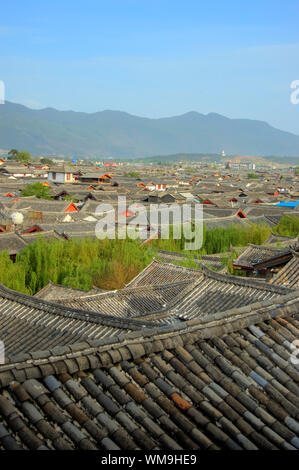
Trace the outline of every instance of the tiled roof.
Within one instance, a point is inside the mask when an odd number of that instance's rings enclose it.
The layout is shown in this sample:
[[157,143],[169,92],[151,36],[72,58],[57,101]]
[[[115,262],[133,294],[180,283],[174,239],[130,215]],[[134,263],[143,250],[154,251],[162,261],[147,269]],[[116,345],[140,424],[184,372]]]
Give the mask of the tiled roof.
[[285,236],[279,235],[276,234],[271,232],[271,233],[267,239],[264,243],[265,244],[275,244],[277,243],[285,245],[290,245],[290,244],[295,242],[297,238]]
[[10,255],[14,255],[22,250],[27,244],[20,235],[14,232],[7,232],[1,233],[0,231],[0,251],[4,250],[8,251]]
[[292,252],[292,257],[290,261],[272,278],[270,282],[276,285],[282,286],[286,286],[286,287],[298,289],[299,287],[299,252]]
[[173,264],[159,262],[158,260],[155,260],[151,263],[128,284],[127,287],[136,287],[144,285],[148,286],[151,285],[159,285],[163,284],[179,282],[189,280],[193,280],[201,276],[200,271],[193,269],[175,265]]
[[282,294],[287,294],[291,290],[284,288],[282,289],[277,286],[273,289],[274,286],[262,281],[248,278],[243,278],[226,274],[218,273],[203,266],[201,277],[185,287],[180,296],[176,297],[168,306],[168,310],[163,316],[163,322],[172,322],[178,317],[187,320],[195,318],[203,318],[210,314],[248,305],[261,300],[272,299]]
[[56,284],[49,282],[46,286],[35,294],[35,296],[41,299],[56,302],[59,298],[59,301],[76,297],[77,298],[81,296],[85,296],[89,293],[93,293],[96,291],[100,291],[100,289],[92,289],[91,291],[87,291],[82,289],[77,289],[69,287]]
[[182,290],[191,284],[189,280],[173,283],[169,283],[164,285],[144,286],[127,288],[116,291],[101,293],[89,294],[82,296],[76,297],[61,301],[63,305],[78,309],[98,312],[104,315],[106,314],[124,318],[138,317],[146,314],[165,309],[170,301],[181,296]]
[[[212,255],[202,255],[198,257],[194,256],[195,262],[198,262],[199,266],[202,265],[210,266],[218,270],[222,269],[223,267],[222,259],[222,255],[218,254]],[[181,261],[184,259],[188,259],[188,255],[178,252],[173,252],[162,250],[158,250],[159,257],[164,261],[168,262],[177,261]]]
[[292,344],[298,337],[299,291],[269,301],[262,301],[240,309],[208,315],[204,320],[198,319],[175,327],[147,329],[104,341],[87,340],[83,343],[10,358],[0,369],[0,449],[101,449],[106,450],[165,449],[245,449],[286,450],[299,449],[298,372],[292,360]]
[[253,268],[255,264],[259,263],[277,256],[283,255],[289,252],[289,249],[283,248],[285,249],[278,249],[270,247],[263,245],[257,245],[249,244],[245,251],[237,258],[234,261],[234,266],[239,266]]
[[1,340],[5,342],[7,353],[27,352],[50,347],[72,344],[88,337],[97,339],[109,336],[119,335],[121,332],[139,329],[147,323],[133,319],[119,318],[110,315],[75,309],[50,302],[13,291],[0,284],[0,322]]

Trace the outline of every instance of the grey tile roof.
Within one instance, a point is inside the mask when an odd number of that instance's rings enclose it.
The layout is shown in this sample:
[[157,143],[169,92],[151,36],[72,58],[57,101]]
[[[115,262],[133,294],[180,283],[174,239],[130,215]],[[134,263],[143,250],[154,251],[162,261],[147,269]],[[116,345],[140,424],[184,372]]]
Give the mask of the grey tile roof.
[[277,256],[283,255],[289,252],[289,248],[285,248],[279,249],[263,245],[257,245],[249,244],[245,250],[239,257],[234,260],[234,266],[237,266],[253,268],[256,264],[270,259]]
[[283,286],[290,288],[299,289],[299,252],[292,252],[292,257],[288,263],[284,267],[280,269],[278,273],[274,275],[270,282],[276,285]]
[[119,335],[124,332],[142,328],[147,322],[124,318],[82,310],[62,306],[58,304],[59,298],[56,304],[46,301],[37,297],[33,297],[10,290],[0,284],[0,323],[1,339],[5,342],[7,354],[14,354],[46,348],[71,344],[82,341],[86,338],[100,339],[109,336]]
[[278,298],[253,304],[246,310],[233,310],[184,323],[178,328],[159,328],[151,333],[145,330],[97,344],[91,340],[73,350],[71,346],[58,350],[12,358],[0,367],[0,449],[91,449],[160,450],[231,449],[295,450],[299,448],[298,371],[290,359],[292,343],[298,336],[299,291]]
[[22,237],[18,234],[14,232],[3,232],[5,233],[0,232],[0,251],[4,250],[8,251],[10,255],[14,255],[21,251],[27,244]]
[[165,309],[170,301],[177,297],[180,297],[183,289],[190,284],[190,281],[179,281],[181,282],[170,283],[162,285],[133,287],[110,292],[89,294],[79,296],[60,301],[63,305],[78,309],[93,311],[124,318],[130,318],[142,316],[156,311],[160,311]]
[[44,300],[53,301],[62,300],[73,298],[77,298],[81,296],[85,296],[92,293],[102,291],[99,289],[92,289],[91,291],[87,291],[82,289],[77,289],[69,287],[56,284],[49,282],[46,286],[35,294],[34,296]]

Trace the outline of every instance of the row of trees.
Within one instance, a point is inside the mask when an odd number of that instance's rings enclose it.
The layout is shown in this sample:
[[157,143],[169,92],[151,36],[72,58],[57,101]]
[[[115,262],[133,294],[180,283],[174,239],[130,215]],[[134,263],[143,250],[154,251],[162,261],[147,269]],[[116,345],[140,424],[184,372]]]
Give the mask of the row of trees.
[[[271,232],[271,230],[267,225],[261,224],[249,224],[246,226],[232,225],[226,228],[219,228],[207,229],[205,224],[203,228],[203,246],[198,250],[193,251],[193,255],[202,255],[220,253],[226,253],[232,246],[236,247],[245,246],[249,243],[256,244],[262,244],[267,239]],[[185,238],[183,233],[180,239],[175,239],[171,236],[167,239],[158,239],[151,242],[154,247],[168,251],[184,252],[185,243],[191,242]]]
[[31,154],[27,151],[19,151],[16,149],[11,149],[8,153],[8,159],[15,159],[19,161],[19,162],[28,163],[31,161]]
[[[32,160],[32,158],[31,154],[27,151],[23,150],[24,151],[20,151],[16,149],[11,149],[8,153],[8,159],[11,160],[17,160],[21,162],[28,163]],[[48,165],[54,164],[52,163],[54,162],[50,159],[45,157],[41,157],[39,160],[41,164]]]
[[58,284],[88,290],[94,286],[108,290],[122,288],[146,266],[152,261],[153,251],[151,247],[146,245],[141,246],[139,242],[131,239],[123,240],[101,240],[88,238],[79,240],[53,240],[48,242],[41,236],[36,242],[29,245],[17,255],[15,264],[10,260],[8,252],[0,252],[0,282],[10,288],[33,295],[51,281]]
[[[79,240],[57,240],[47,241],[41,236],[36,242],[29,245],[17,255],[15,264],[11,261],[8,252],[0,252],[0,282],[10,288],[33,295],[51,281],[58,284],[88,290],[94,286],[108,290],[122,288],[134,277],[151,262],[154,256],[158,257],[157,249],[180,252],[184,251],[185,238],[164,240],[154,240],[151,245],[141,245],[139,240],[112,240],[106,239],[102,240],[87,238]],[[195,269],[198,265],[194,260],[194,256],[200,257],[205,254],[224,253],[222,262],[230,269],[233,259],[237,256],[237,252],[232,247],[246,246],[248,243],[263,244],[272,231],[268,226],[260,224],[251,224],[246,227],[233,226],[208,230],[204,229],[203,247],[197,251],[187,252],[189,256],[178,263]],[[299,219],[295,216],[284,216],[274,231],[279,234],[296,237],[299,233]]]
[[290,216],[285,214],[280,220],[279,224],[275,227],[273,228],[273,232],[279,235],[293,237],[295,237],[299,235],[299,217],[295,216]]

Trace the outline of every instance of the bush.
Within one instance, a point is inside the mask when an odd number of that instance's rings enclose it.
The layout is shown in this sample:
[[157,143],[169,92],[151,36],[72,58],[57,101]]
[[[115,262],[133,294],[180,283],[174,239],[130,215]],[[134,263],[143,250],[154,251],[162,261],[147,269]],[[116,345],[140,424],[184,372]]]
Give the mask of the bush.
[[249,179],[257,179],[260,177],[254,173],[249,173],[248,176]]
[[29,184],[21,191],[23,196],[34,196],[38,198],[50,199],[54,199],[53,198],[50,193],[50,189],[48,186],[44,186],[42,183],[38,182],[31,184]]
[[154,253],[151,247],[147,245],[141,246],[139,241],[130,239],[124,240],[102,240],[86,238],[78,240],[54,240],[47,242],[41,236],[36,242],[25,247],[23,251],[17,255],[16,263],[5,261],[6,276],[0,277],[0,282],[8,286],[8,280],[14,279],[16,269],[19,281],[16,286],[14,281],[9,283],[14,289],[29,293],[33,295],[51,281],[58,284],[88,290],[94,286],[106,289],[117,289],[123,287],[152,261]]
[[[230,250],[231,246],[236,247],[245,246],[249,243],[260,245],[269,237],[271,230],[267,225],[259,224],[248,224],[247,226],[243,227],[232,225],[226,228],[215,228],[208,230],[206,229],[205,224],[203,230],[203,245],[201,249],[193,251],[193,255],[200,254],[208,254],[223,253]],[[184,248],[185,242],[188,242],[182,234],[181,239],[175,239],[171,238],[167,240],[159,239],[152,242],[154,247],[168,251],[185,252]],[[190,253],[187,250],[186,253]]]
[[273,232],[279,235],[293,237],[295,237],[299,235],[299,217],[295,216],[283,215],[279,223],[275,228],[274,226]]

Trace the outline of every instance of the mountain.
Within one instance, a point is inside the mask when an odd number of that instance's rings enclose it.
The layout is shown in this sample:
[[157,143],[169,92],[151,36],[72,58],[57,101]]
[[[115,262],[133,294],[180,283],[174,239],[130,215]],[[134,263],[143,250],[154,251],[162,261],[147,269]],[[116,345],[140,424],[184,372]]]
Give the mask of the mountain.
[[232,119],[213,113],[205,115],[193,111],[179,116],[155,119],[139,117],[118,111],[106,111],[91,113],[68,111],[60,111],[50,108],[39,110],[30,109],[22,105],[7,102],[0,106],[0,148],[8,149],[15,148],[21,150],[25,149],[36,155],[62,154],[67,156],[106,157],[141,157],[179,153],[219,153],[224,149],[227,154],[252,155],[299,156],[299,136],[294,134],[276,129],[265,122],[246,119]]

